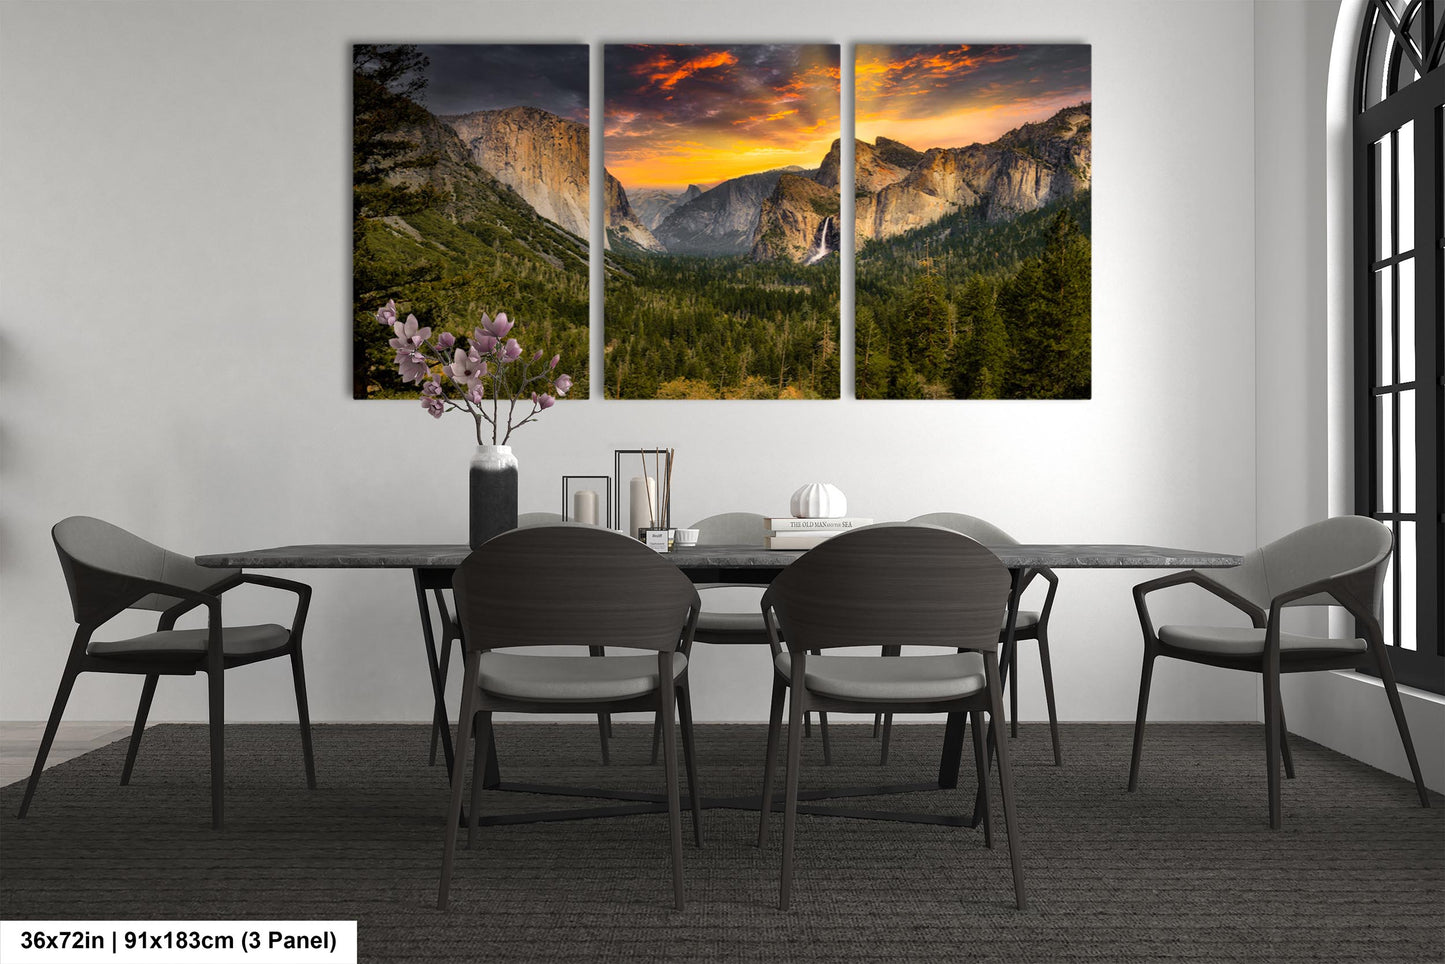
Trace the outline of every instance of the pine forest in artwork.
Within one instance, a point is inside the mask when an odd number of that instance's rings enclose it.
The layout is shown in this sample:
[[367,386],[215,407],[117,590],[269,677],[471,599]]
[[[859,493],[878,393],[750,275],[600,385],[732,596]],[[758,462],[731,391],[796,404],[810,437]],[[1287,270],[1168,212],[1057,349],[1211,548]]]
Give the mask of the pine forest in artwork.
[[417,398],[416,387],[402,384],[389,341],[393,333],[375,319],[377,309],[394,298],[403,317],[410,312],[435,332],[468,337],[485,314],[507,313],[524,345],[562,355],[562,368],[574,376],[573,398],[587,398],[589,327],[589,48],[584,44],[366,45],[353,46],[353,396],[357,398]]
[[855,60],[855,393],[859,399],[1079,399],[1091,395],[1091,63],[1088,45],[858,45]]
[[641,45],[606,45],[603,70],[606,255],[604,261],[605,398],[837,398],[840,394],[839,333],[839,62],[837,45]]

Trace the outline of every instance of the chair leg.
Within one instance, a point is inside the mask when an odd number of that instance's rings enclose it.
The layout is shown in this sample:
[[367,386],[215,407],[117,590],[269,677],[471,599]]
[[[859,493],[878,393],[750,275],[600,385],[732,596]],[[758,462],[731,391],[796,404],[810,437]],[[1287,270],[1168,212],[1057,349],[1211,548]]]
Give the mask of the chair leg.
[[1280,728],[1280,696],[1278,655],[1272,660],[1267,659],[1263,676],[1264,694],[1264,704],[1270,825],[1272,829],[1280,829],[1282,822],[1281,780],[1280,775],[1281,753],[1279,736]]
[[309,710],[302,657],[301,652],[297,649],[291,652],[292,671],[302,743],[304,762],[308,788],[315,789],[316,784],[312,738]]
[[689,688],[685,683],[677,688],[677,703],[682,741],[683,756],[691,804],[695,841],[695,845],[700,849],[703,845],[701,822],[701,799],[696,764],[695,746]]
[[447,910],[452,868],[461,813],[467,751],[466,741],[471,738],[473,718],[476,712],[477,694],[476,682],[479,671],[479,651],[468,656],[464,678],[462,700],[453,755],[452,795],[444,830],[444,849],[438,896],[438,910]]
[[775,678],[773,686],[762,792],[760,807],[760,821],[757,847],[766,848],[775,779],[777,753],[787,684],[779,678]]
[[128,786],[144,730],[146,721],[160,674],[148,674],[145,678],[134,724],[120,781],[121,786]]
[[883,713],[875,713],[873,723],[872,738],[877,739],[880,737],[881,727],[883,717]]
[[992,709],[995,725],[990,728],[993,733],[999,771],[999,781],[1004,813],[1005,829],[1008,841],[1017,908],[1021,910],[1027,909],[1021,854],[1021,848],[1016,821],[1011,770],[1008,754],[1008,740],[1002,736],[1001,727],[996,725],[1003,708],[999,684],[997,657],[990,653],[986,657],[986,673],[990,678],[988,684]]
[[822,743],[824,766],[831,766],[831,748],[827,714],[824,712],[818,712],[819,729]]
[[[610,714],[604,713],[597,714],[602,763],[606,765],[610,764],[609,739],[611,732]],[[603,646],[589,646],[589,657],[602,657],[606,653]]]
[[976,808],[981,812],[975,815],[975,821],[981,817],[984,831],[985,845],[989,850],[994,848],[988,787],[988,776],[990,768],[988,758],[982,711],[974,710],[969,716],[972,727],[974,752],[976,760],[977,781]]
[[1127,789],[1130,793],[1136,790],[1141,760],[1144,732],[1154,662],[1156,655],[1146,643],[1142,666],[1138,707],[1137,711],[1129,778]]
[[1055,766],[1062,766],[1061,747],[1058,726],[1055,696],[1052,677],[1050,656],[1046,629],[1040,624],[1037,633],[1037,637],[1046,702]]
[[212,825],[215,830],[223,829],[224,823],[224,671],[214,666],[207,670],[209,697],[209,725],[211,762]]
[[879,766],[886,766],[888,761],[889,752],[891,744],[891,732],[893,724],[893,714],[890,712],[883,715],[883,726],[882,735],[880,743],[880,753]]
[[661,681],[659,713],[663,715],[663,751],[672,853],[672,868],[675,904],[675,908],[680,911],[684,909],[685,900],[683,876],[681,819],[678,780],[677,742],[674,723],[677,692],[672,674],[672,654],[668,652],[659,653],[659,677]]
[[1371,645],[1371,651],[1392,711],[1422,807],[1430,807],[1428,792],[1425,786],[1398,691],[1397,685],[1389,659],[1381,642],[1375,639]]
[[661,740],[662,720],[660,715],[654,714],[654,724],[652,732],[652,740],[650,760],[650,765],[656,765],[658,761],[658,756]]
[[1010,738],[1016,738],[1018,734],[1018,682],[1017,661],[1019,647],[1016,639],[1009,649],[1007,671],[1010,697],[1009,716]]
[[1286,779],[1295,779],[1295,771],[1289,744],[1289,738],[1282,698],[1278,710],[1280,723],[1279,733],[1284,769]]
[[44,768],[44,764],[56,734],[75,681],[79,674],[78,661],[73,659],[68,661],[59,686],[52,709],[18,813],[18,818],[24,818],[32,801]]
[[801,765],[801,719],[806,698],[803,668],[794,662],[794,679],[789,702],[788,751],[785,778],[783,853],[779,906],[781,910],[787,910],[789,906],[793,874],[793,863],[799,782]]
[[480,822],[480,807],[489,750],[492,745],[492,714],[488,711],[480,711],[474,717],[472,726],[475,745],[468,825],[467,849],[471,849],[475,846],[477,833]]

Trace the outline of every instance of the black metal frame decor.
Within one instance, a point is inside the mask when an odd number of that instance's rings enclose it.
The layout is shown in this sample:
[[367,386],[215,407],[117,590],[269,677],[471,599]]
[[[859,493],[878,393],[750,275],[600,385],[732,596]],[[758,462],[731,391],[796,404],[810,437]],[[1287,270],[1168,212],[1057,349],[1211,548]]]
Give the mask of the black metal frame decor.
[[[643,476],[648,477],[647,456],[654,457],[653,471],[656,479],[659,528],[670,528],[671,483],[675,450],[669,446],[649,449],[626,449],[614,450],[614,465],[612,495],[614,517],[619,528],[623,525],[621,504],[622,480],[622,461],[624,456],[636,455],[641,463]],[[636,532],[627,534],[635,536]]]
[[585,480],[600,481],[604,483],[605,494],[603,498],[603,506],[605,514],[605,528],[614,529],[613,499],[613,480],[611,476],[603,475],[563,475],[562,480],[562,517],[564,521],[574,521],[572,511],[572,500],[573,492],[569,483]]
[[1386,641],[1394,671],[1401,682],[1445,693],[1445,603],[1439,590],[1445,571],[1445,507],[1441,463],[1445,450],[1445,375],[1440,318],[1445,311],[1445,214],[1445,3],[1423,0],[1379,0],[1367,6],[1359,36],[1353,106],[1354,207],[1355,511],[1387,523],[1395,534],[1395,556],[1385,585]]

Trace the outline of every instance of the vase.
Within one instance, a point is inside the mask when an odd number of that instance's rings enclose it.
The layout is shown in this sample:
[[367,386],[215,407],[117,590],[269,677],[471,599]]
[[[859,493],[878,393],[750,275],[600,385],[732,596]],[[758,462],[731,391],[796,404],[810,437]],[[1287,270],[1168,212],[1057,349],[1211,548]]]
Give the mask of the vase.
[[484,444],[478,446],[470,464],[469,483],[469,547],[475,549],[494,536],[517,527],[518,462],[509,445],[497,445]]

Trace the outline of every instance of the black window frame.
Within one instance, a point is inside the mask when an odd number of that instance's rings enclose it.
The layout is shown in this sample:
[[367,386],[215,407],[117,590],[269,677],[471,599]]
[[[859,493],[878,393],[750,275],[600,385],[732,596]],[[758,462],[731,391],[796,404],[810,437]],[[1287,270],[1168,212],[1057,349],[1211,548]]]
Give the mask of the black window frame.
[[[1396,559],[1385,587],[1385,607],[1393,613],[1386,639],[1394,672],[1401,683],[1445,694],[1445,563],[1445,497],[1442,493],[1445,417],[1445,204],[1445,0],[1372,0],[1366,5],[1358,41],[1353,110],[1354,214],[1354,342],[1355,512],[1384,521],[1396,533]],[[1399,211],[1401,130],[1410,125],[1413,136],[1413,246],[1400,251],[1400,225],[1407,212]],[[1403,647],[1401,534],[1414,535],[1416,635],[1413,648]],[[1414,414],[1415,504],[1402,512],[1400,470],[1402,403]],[[1400,281],[1406,264],[1413,270],[1413,318],[1401,317]],[[1414,371],[1402,378],[1399,346],[1407,323],[1414,341]],[[1390,208],[1388,244],[1382,248],[1381,195]],[[1383,170],[1376,144],[1389,142],[1389,170]],[[1389,411],[1388,432],[1375,413]],[[1388,481],[1382,477],[1382,463],[1390,466]],[[1385,299],[1377,285],[1389,286]]]

